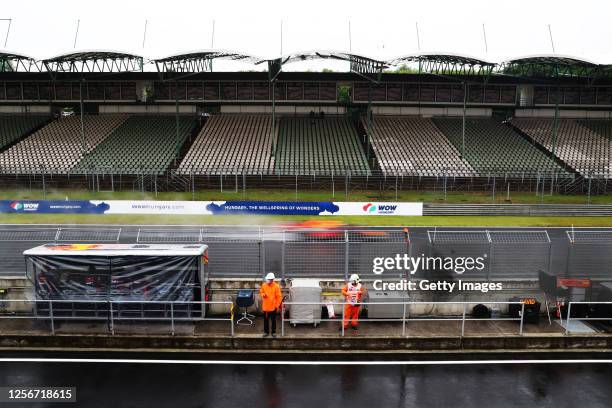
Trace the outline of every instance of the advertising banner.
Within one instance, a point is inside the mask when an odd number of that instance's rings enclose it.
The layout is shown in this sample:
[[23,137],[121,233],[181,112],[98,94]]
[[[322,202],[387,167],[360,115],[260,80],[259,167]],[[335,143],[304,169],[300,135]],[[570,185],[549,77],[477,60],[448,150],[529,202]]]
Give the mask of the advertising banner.
[[422,216],[422,203],[374,202],[283,202],[261,201],[136,201],[119,200],[99,201],[82,201],[13,200],[0,200],[0,213],[7,213],[56,214],[60,213],[77,214],[129,214],[172,215],[225,215],[240,214],[263,215],[339,215],[390,216],[396,215],[405,216]]

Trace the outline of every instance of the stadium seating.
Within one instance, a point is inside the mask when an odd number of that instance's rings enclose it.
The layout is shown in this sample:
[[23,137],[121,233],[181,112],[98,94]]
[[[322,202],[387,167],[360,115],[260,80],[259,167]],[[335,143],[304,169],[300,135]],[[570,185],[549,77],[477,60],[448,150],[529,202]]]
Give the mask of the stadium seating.
[[0,149],[2,149],[14,142],[29,132],[45,123],[51,117],[40,115],[0,115]]
[[[466,120],[465,145],[465,152],[464,157],[481,176],[486,176],[491,173],[502,173],[517,176],[524,174],[535,174],[539,172],[545,172],[566,173],[566,171],[552,159],[522,136],[509,127],[495,119],[483,118],[471,118]],[[453,144],[460,152],[462,148],[462,119],[456,118],[434,118],[433,121],[438,128]]]
[[[43,171],[49,173],[66,174],[83,158],[83,143],[80,118],[75,116],[61,118],[52,122],[0,154],[0,167],[4,173],[35,173]],[[84,119],[85,151],[91,151],[108,136],[122,123],[126,120],[127,116],[121,115],[85,115]]]
[[179,136],[177,141],[176,132],[176,119],[173,115],[161,116],[147,115],[145,116],[131,116],[119,126],[101,143],[76,166],[73,172],[86,172],[90,170],[112,172],[116,174],[137,174],[143,172],[151,174],[160,173],[170,166],[176,155],[177,147],[180,148],[189,134],[193,131],[196,118],[181,116],[179,120]]
[[474,176],[475,172],[468,163],[461,160],[458,150],[454,147],[436,127],[430,119],[414,117],[398,117],[374,116],[374,122],[372,140],[372,146],[380,167],[386,175],[404,175],[437,176],[446,174],[450,176]]
[[293,117],[285,117],[280,120],[279,141],[278,147],[275,157],[275,167],[277,174],[285,175],[294,174],[319,174],[323,175],[344,174],[348,171],[352,174],[369,175],[369,169],[366,156],[361,146],[355,125],[346,117],[328,117],[323,118]]
[[[612,168],[611,157],[611,139],[597,133],[575,120],[563,119],[559,121],[557,133],[555,155],[583,175],[588,175],[598,177],[610,177]],[[516,118],[512,120],[512,124],[548,150],[552,152],[553,148],[553,133],[554,119],[547,119]]]
[[612,120],[578,120],[577,122],[581,125],[602,136],[612,141]]
[[271,174],[274,164],[273,158],[271,157],[272,147],[270,131],[272,124],[272,118],[268,115],[218,115],[210,117],[196,138],[193,144],[178,168],[179,173],[186,174],[229,174],[237,172],[248,174]]

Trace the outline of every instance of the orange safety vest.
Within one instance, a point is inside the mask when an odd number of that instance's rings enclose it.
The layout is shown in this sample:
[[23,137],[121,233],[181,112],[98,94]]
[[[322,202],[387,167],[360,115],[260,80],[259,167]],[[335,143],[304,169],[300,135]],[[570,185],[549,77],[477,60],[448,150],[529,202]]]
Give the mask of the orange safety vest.
[[342,289],[342,294],[345,298],[348,303],[353,304],[357,303],[361,300],[364,290],[360,282],[356,285],[352,285],[351,283],[346,283]]
[[280,286],[275,282],[270,284],[266,282],[267,283],[262,284],[260,290],[260,295],[262,299],[262,311],[267,312],[271,312],[279,308],[281,304],[282,300],[282,296]]

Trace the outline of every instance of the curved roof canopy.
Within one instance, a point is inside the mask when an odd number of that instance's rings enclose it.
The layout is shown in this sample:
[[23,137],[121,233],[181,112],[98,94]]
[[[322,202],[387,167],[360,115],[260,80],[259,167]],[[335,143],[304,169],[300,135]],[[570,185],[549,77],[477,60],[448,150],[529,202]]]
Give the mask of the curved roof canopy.
[[251,55],[246,54],[239,52],[224,50],[199,50],[175,54],[153,60],[159,72],[170,72],[193,73],[209,71],[213,68],[211,62],[215,59],[220,59],[245,62],[246,63],[259,64],[265,61],[265,59]]
[[333,59],[351,62],[357,60],[367,60],[373,63],[384,64],[384,61],[379,61],[365,56],[350,52],[326,50],[312,50],[304,52],[298,52],[282,55],[280,58],[283,65],[303,61],[319,59]]
[[505,61],[499,64],[499,72],[508,75],[527,77],[584,77],[591,78],[600,75],[608,66],[598,64],[594,62],[576,57],[553,54],[543,54],[520,57]]
[[386,68],[386,63],[375,59],[350,52],[325,50],[310,50],[312,51],[290,53],[268,61],[268,68],[271,78],[276,77],[282,68],[282,65],[318,59],[332,59],[350,62],[350,71],[368,79],[374,81],[378,81],[383,69]]
[[487,61],[471,56],[458,54],[433,52],[431,53],[418,53],[410,54],[390,60],[388,64],[396,66],[404,64],[415,65],[415,70],[419,73],[444,74],[447,75],[490,75],[496,64],[492,62]]
[[136,55],[119,51],[103,50],[86,50],[61,54],[41,61],[48,71],[56,73],[69,72],[73,73],[96,72],[126,72],[143,71],[143,57]]
[[34,58],[25,55],[7,51],[0,51],[0,72],[30,72],[34,71],[36,72],[40,71],[40,64],[38,64]]

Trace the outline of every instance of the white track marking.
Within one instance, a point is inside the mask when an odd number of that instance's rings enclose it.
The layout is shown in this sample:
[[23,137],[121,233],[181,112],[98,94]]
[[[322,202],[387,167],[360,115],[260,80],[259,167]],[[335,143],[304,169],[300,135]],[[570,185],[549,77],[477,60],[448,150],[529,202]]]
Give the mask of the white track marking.
[[567,359],[545,360],[463,360],[419,361],[272,361],[228,360],[196,360],[156,359],[129,359],[77,358],[73,359],[69,358],[0,358],[0,363],[83,363],[106,364],[178,364],[201,365],[297,365],[312,366],[323,365],[327,366],[340,365],[392,366],[405,365],[497,365],[520,364],[612,364],[612,359]]

